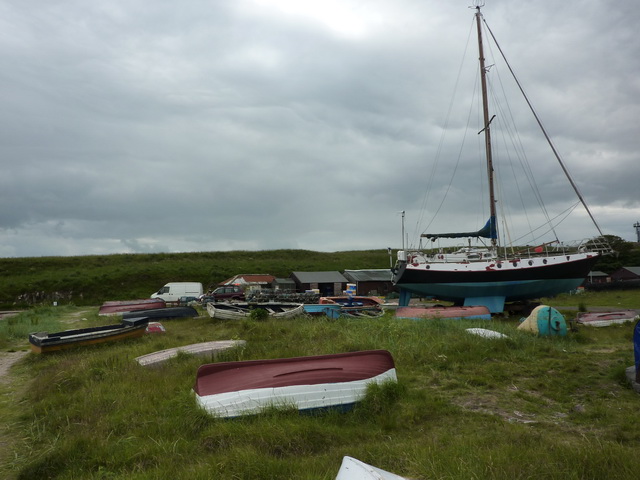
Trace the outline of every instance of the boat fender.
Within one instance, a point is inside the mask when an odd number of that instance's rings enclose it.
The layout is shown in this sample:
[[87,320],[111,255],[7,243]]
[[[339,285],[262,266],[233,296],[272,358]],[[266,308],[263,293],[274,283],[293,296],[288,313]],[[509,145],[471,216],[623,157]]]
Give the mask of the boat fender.
[[442,259],[440,260],[444,259],[444,255],[440,254],[438,255],[438,259]]

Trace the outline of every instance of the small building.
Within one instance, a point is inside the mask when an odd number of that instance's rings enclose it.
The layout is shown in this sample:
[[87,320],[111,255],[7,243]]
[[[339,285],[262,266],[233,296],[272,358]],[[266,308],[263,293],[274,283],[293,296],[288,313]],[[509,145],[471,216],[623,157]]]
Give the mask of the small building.
[[262,274],[240,274],[219,283],[219,286],[234,285],[240,286],[244,290],[250,290],[267,289],[271,288],[271,284],[275,279],[274,275]]
[[296,292],[296,284],[293,279],[289,278],[275,278],[271,283],[271,287],[274,292]]
[[386,296],[395,290],[392,280],[392,273],[390,269],[372,269],[368,270],[345,270],[344,275],[350,283],[355,283],[357,295],[368,296]]
[[600,284],[607,283],[611,282],[611,277],[607,274],[603,272],[599,271],[590,271],[585,281],[591,284]]
[[292,272],[290,278],[294,281],[299,292],[304,292],[310,290],[318,290],[321,296],[329,296],[342,295],[343,291],[346,290],[347,279],[338,271],[325,271],[323,272]]
[[640,267],[622,267],[611,274],[611,279],[616,282],[621,281],[640,280]]

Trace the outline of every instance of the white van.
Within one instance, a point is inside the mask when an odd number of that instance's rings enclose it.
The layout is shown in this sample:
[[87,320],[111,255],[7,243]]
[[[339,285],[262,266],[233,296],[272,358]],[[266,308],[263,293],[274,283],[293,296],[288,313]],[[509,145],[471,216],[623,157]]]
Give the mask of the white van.
[[159,291],[151,295],[151,298],[160,298],[168,302],[178,302],[181,297],[192,297],[199,298],[203,293],[203,287],[202,283],[194,282],[171,282],[162,287]]

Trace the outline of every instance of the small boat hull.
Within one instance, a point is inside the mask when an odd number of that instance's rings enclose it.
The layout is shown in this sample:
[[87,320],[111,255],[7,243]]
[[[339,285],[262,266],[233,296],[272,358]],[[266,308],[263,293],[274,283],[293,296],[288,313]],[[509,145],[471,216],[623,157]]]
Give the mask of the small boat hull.
[[490,339],[498,339],[509,338],[508,336],[499,332],[487,329],[481,328],[469,328],[465,331],[471,334]]
[[111,316],[129,312],[145,310],[163,308],[167,306],[163,299],[139,299],[137,300],[113,301],[104,302],[100,308],[98,314],[101,316]]
[[70,330],[54,333],[43,332],[33,333],[29,335],[29,341],[31,345],[31,350],[35,353],[48,353],[78,347],[122,340],[140,337],[144,335],[148,322],[147,317],[138,317],[123,322],[119,324]]
[[196,356],[214,356],[218,353],[227,350],[243,346],[247,343],[242,340],[227,340],[223,341],[217,341],[205,342],[167,349],[140,356],[135,359],[141,366],[154,367],[163,365],[164,363],[180,354],[184,354]]
[[303,306],[305,313],[312,315],[325,315],[330,318],[336,318],[340,317],[341,313],[342,306],[338,304],[304,304]]
[[456,307],[399,307],[396,311],[396,318],[401,318],[418,320],[423,319],[475,319],[490,320],[491,316],[488,308],[484,306],[466,306]]
[[164,319],[177,318],[198,317],[198,312],[194,307],[188,306],[180,306],[176,307],[169,307],[146,310],[142,313],[138,312],[133,312],[123,313],[123,319],[133,318],[137,316],[143,315],[150,319]]
[[383,304],[383,302],[380,298],[376,297],[364,296],[348,296],[338,296],[320,297],[319,302],[321,304],[339,304],[345,306],[379,306]]
[[319,300],[319,304],[324,305],[337,305],[341,307],[340,314],[345,316],[356,317],[377,317],[383,315],[384,312],[382,308],[383,301],[379,297],[359,296],[346,296],[341,296],[321,297]]
[[225,418],[258,413],[263,409],[271,406],[296,408],[301,411],[331,408],[348,409],[364,398],[369,383],[382,383],[388,381],[397,381],[395,366],[391,354],[383,350],[375,350],[320,356],[280,359],[217,363],[202,366],[198,369],[194,391],[198,405],[213,415]]
[[271,318],[290,318],[304,313],[304,305],[296,303],[278,302],[240,303],[210,303],[207,303],[207,312],[210,317],[223,320],[237,320],[250,317],[252,311],[258,309],[262,309],[266,311]]
[[345,456],[335,480],[407,480],[406,478],[384,470],[374,467],[354,458],[347,456]]
[[635,310],[623,310],[621,311],[599,312],[587,312],[579,313],[576,320],[580,324],[585,326],[602,327],[634,321],[638,321],[640,317]]

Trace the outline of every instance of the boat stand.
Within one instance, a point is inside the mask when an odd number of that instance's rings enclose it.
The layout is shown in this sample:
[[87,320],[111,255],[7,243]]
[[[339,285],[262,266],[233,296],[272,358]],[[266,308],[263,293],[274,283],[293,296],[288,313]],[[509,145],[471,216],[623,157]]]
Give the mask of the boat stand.
[[500,313],[504,311],[504,306],[506,297],[502,296],[489,296],[485,297],[473,297],[465,298],[464,306],[485,306],[489,309],[490,313]]
[[401,288],[400,290],[398,306],[402,307],[410,306],[409,305],[411,299],[412,293],[409,291]]

